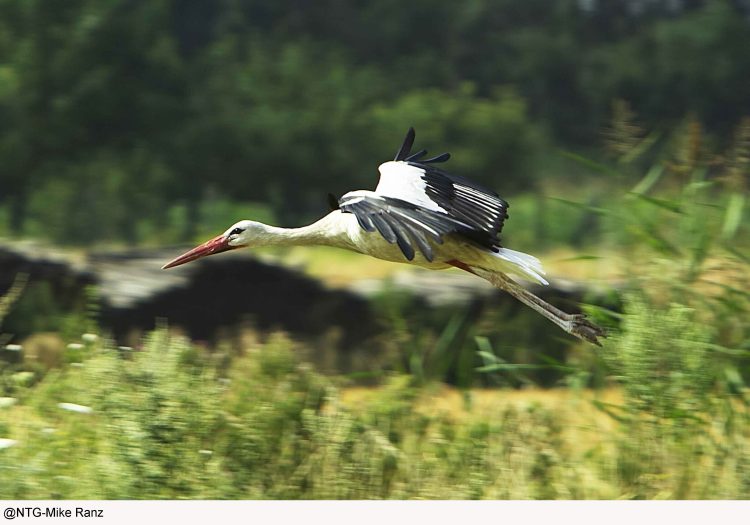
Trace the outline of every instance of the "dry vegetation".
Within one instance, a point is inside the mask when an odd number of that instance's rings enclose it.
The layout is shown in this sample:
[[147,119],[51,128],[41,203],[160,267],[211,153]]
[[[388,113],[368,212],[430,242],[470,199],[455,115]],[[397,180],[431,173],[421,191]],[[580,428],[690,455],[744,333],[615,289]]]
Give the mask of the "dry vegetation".
[[[0,451],[1,498],[677,498],[742,498],[747,496],[747,462],[750,458],[745,391],[731,395],[673,378],[651,386],[667,400],[648,405],[650,390],[633,391],[626,379],[624,389],[523,391],[479,390],[460,391],[435,384],[415,386],[410,376],[393,376],[377,389],[342,388],[297,361],[295,344],[280,335],[225,367],[202,356],[185,341],[162,332],[152,335],[143,350],[126,355],[98,340],[84,346],[77,364],[52,373],[32,388],[17,388],[16,403],[2,407],[2,434],[16,441]],[[693,407],[689,415],[668,411],[686,403]],[[12,378],[20,384],[31,378],[17,375]]]

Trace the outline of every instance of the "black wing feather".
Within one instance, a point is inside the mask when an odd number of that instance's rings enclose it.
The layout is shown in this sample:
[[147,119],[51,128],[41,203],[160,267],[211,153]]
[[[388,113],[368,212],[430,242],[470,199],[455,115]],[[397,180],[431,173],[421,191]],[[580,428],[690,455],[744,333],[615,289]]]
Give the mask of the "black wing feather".
[[414,142],[415,138],[415,131],[413,127],[410,127],[407,133],[403,143],[396,155],[394,161],[403,161],[408,157]]
[[327,197],[329,206],[332,211],[339,209],[338,200],[338,199],[334,194],[330,193],[328,193]]
[[414,162],[416,162],[425,155],[427,154],[427,150],[426,149],[422,149],[422,150],[410,155],[403,160]]
[[422,178],[426,184],[425,191],[427,196],[450,215],[468,223],[473,231],[467,233],[470,239],[495,252],[500,246],[499,235],[507,218],[508,203],[498,196],[496,192],[468,179],[447,173],[424,163],[409,162],[409,164],[424,171]]
[[407,230],[399,223],[394,221],[394,232],[396,235],[397,244],[407,260],[412,261],[415,256],[415,251],[413,246],[411,245],[409,236]]
[[[445,162],[450,159],[451,155],[447,152],[439,155],[435,157],[421,161],[422,164],[440,163]],[[410,158],[406,160],[415,160],[419,160]],[[426,154],[426,150],[424,150]]]
[[376,213],[369,216],[369,217],[377,229],[386,240],[391,244],[397,241],[397,236],[394,229],[386,218],[377,213]]
[[414,226],[405,223],[405,227],[409,232],[411,238],[416,244],[419,250],[423,255],[427,261],[432,262],[433,260],[433,252],[432,248],[429,244],[424,234],[418,229]]
[[432,238],[432,240],[439,244],[443,244],[442,233],[450,233],[450,229],[446,229],[444,224],[432,219],[429,214],[424,213],[420,210],[401,209],[401,208],[396,209],[392,208],[390,212],[399,219],[401,219],[405,224],[409,224],[419,229]]
[[[471,226],[453,217],[417,206],[409,202],[394,198],[375,196],[345,196],[339,201],[341,212],[354,214],[362,228],[371,232],[377,230],[387,242],[397,244],[406,258],[411,261],[415,257],[415,246],[428,261],[433,261],[434,254],[428,238],[438,244],[442,244],[444,234],[457,233],[471,239],[472,230]],[[366,225],[372,225],[369,229]]]
[[447,173],[431,165],[449,160],[450,155],[446,153],[421,161],[428,151],[422,150],[410,155],[415,138],[414,128],[409,128],[403,143],[394,160],[401,161],[422,171],[421,177],[425,184],[425,195],[446,212],[435,211],[398,198],[379,195],[344,195],[338,204],[342,212],[354,214],[361,227],[368,232],[378,231],[388,243],[397,243],[406,258],[411,261],[415,255],[415,246],[427,260],[433,261],[433,250],[428,239],[442,245],[444,236],[451,233],[456,234],[489,250],[497,252],[500,247],[499,235],[507,218],[508,203],[492,190],[468,179]]
[[357,220],[360,226],[366,231],[370,232],[374,232],[376,228],[373,224],[371,218],[366,215],[355,214]]

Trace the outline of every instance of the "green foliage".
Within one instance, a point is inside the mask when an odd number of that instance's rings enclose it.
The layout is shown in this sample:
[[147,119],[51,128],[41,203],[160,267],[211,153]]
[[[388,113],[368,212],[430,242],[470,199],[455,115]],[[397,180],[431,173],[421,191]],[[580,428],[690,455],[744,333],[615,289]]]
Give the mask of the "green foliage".
[[27,335],[32,333],[59,329],[63,314],[62,307],[55,299],[51,286],[45,281],[29,284],[23,293],[18,299],[12,310],[4,316],[7,325],[12,327],[13,333]]
[[[218,377],[208,361],[192,358],[186,363],[187,344],[160,332],[152,335],[142,349],[127,357],[106,346],[98,346],[81,365],[50,374],[42,383],[21,393],[19,410],[28,415],[1,429],[19,439],[16,445],[0,452],[1,496],[5,498],[357,498],[471,498],[584,496],[587,490],[564,470],[574,459],[562,446],[561,429],[550,412],[537,407],[526,410],[504,409],[489,419],[474,419],[464,424],[440,414],[426,415],[415,409],[419,393],[407,378],[396,378],[376,397],[354,410],[342,407],[336,388],[294,359],[294,349],[288,341],[280,337],[234,362],[227,379]],[[515,481],[508,479],[507,471],[513,471]]]
[[[325,212],[325,195],[373,185],[376,164],[390,157],[407,126],[416,125],[422,143],[454,153],[453,171],[478,179],[506,193],[567,180],[579,189],[593,180],[554,158],[550,144],[592,149],[614,102],[626,118],[638,114],[638,124],[608,128],[608,138],[630,134],[632,145],[662,147],[661,132],[630,133],[673,123],[690,113],[706,125],[718,142],[728,137],[738,117],[750,113],[745,46],[750,31],[738,9],[721,0],[667,10],[660,2],[641,9],[563,1],[551,10],[546,2],[479,1],[468,7],[449,2],[415,2],[405,6],[391,0],[346,7],[326,1],[303,6],[282,3],[272,9],[249,1],[206,4],[189,0],[174,4],[158,0],[134,7],[121,0],[64,2],[4,0],[0,5],[0,212],[0,231],[80,244],[106,241],[163,243],[196,238],[200,224],[212,223],[211,201],[268,202],[272,214],[285,225],[311,219]],[[733,237],[746,207],[738,189],[725,218],[724,237]],[[557,239],[539,229],[539,238]]]
[[[747,498],[748,423],[746,410],[707,378],[715,371],[697,343],[683,344],[685,357],[672,350],[670,359],[659,359],[650,346],[670,352],[662,342],[626,333],[654,319],[642,307],[612,344],[613,366],[621,367],[627,405],[608,433],[582,426],[576,434],[602,443],[584,447],[573,438],[564,414],[536,403],[498,406],[484,411],[457,417],[424,403],[433,386],[415,387],[409,376],[395,376],[357,405],[343,405],[337,387],[295,359],[295,345],[279,335],[234,360],[225,377],[206,355],[162,331],[150,335],[141,350],[122,354],[105,342],[92,345],[81,363],[49,374],[41,383],[20,389],[17,404],[0,407],[4,418],[0,433],[18,442],[0,452],[1,494],[2,498],[265,498],[288,499],[453,498],[472,499],[661,497],[692,498]],[[686,329],[682,337],[693,341],[707,336],[689,323],[690,312],[675,308],[656,317],[666,331]],[[709,364],[709,372],[700,371],[701,364]]]
[[21,274],[16,276],[11,286],[4,295],[0,297],[0,327],[5,318],[12,309],[17,301],[20,299],[27,284],[28,278],[27,274]]
[[[28,204],[31,217],[26,230],[28,234],[61,243],[68,242],[87,244],[104,239],[121,239],[127,242],[139,240],[139,228],[146,219],[163,223],[158,198],[153,192],[158,190],[159,178],[162,174],[158,165],[136,155],[124,161],[117,156],[106,154],[94,159],[67,166],[55,166],[55,175],[45,179],[33,193]],[[138,178],[133,178],[132,172],[138,172]]]
[[627,302],[622,332],[606,344],[604,357],[615,373],[614,377],[623,387],[624,399],[622,405],[602,405],[598,406],[620,422],[615,439],[614,475],[620,480],[627,495],[632,498],[651,498],[657,495],[672,498],[732,497],[733,487],[747,487],[746,475],[734,467],[747,463],[748,454],[748,430],[749,418],[747,389],[738,372],[738,367],[745,369],[746,352],[731,350],[716,344],[716,325],[694,310],[680,304],[658,305],[633,295]]
[[[680,499],[709,494],[726,498],[732,485],[746,486],[743,473],[721,470],[727,465],[745,464],[747,453],[748,398],[745,383],[748,376],[750,295],[746,290],[748,261],[730,238],[743,228],[736,222],[727,236],[727,217],[743,213],[729,184],[743,185],[744,169],[737,170],[737,161],[712,162],[701,145],[701,127],[692,120],[675,142],[673,161],[655,165],[615,209],[603,211],[607,229],[619,245],[633,247],[626,272],[629,290],[624,296],[624,311],[619,329],[606,343],[601,356],[610,368],[610,378],[623,388],[623,403],[598,406],[620,423],[613,474],[621,480],[629,498],[651,498],[656,494]],[[711,163],[715,176],[708,176]]]
[[[523,494],[505,479],[502,459],[518,445],[513,435],[521,433],[547,458],[525,465],[528,458],[511,457],[539,487],[525,497],[552,497],[557,489],[544,488],[550,479],[562,476],[557,455],[551,461],[546,443],[557,431],[547,412],[504,412],[498,422],[479,421],[463,426],[443,416],[425,416],[414,410],[418,393],[407,378],[394,379],[378,398],[355,412],[342,407],[334,386],[295,360],[292,344],[280,337],[234,361],[228,378],[220,378],[206,359],[185,358],[191,350],[183,341],[159,332],[152,334],[140,351],[124,356],[105,345],[97,345],[80,365],[55,372],[19,396],[27,416],[2,429],[20,438],[16,446],[0,452],[1,496],[7,498],[400,498],[416,497],[451,498],[507,497]],[[64,410],[59,403],[76,403]]]
[[714,394],[713,390],[723,375],[721,354],[711,348],[715,336],[714,328],[692,310],[684,305],[676,304],[658,306],[647,302],[642,298],[632,296],[627,299],[622,331],[608,342],[604,358],[617,373],[616,379],[623,385],[628,402],[628,410],[652,415],[656,418],[686,419],[690,420],[710,408],[709,403]]
[[[112,348],[97,346],[90,357],[78,366],[51,373],[33,390],[23,394],[24,402],[35,409],[38,416],[24,423],[21,431],[28,437],[23,446],[9,452],[2,460],[4,498],[46,497],[51,498],[135,498],[216,497],[221,486],[209,490],[209,480],[218,478],[215,461],[211,457],[212,436],[222,422],[219,407],[220,384],[215,381],[212,370],[204,366],[184,366],[181,357],[189,349],[184,342],[169,339],[162,333],[153,335],[142,350],[125,359]],[[91,409],[91,414],[62,410],[58,403],[74,403]],[[20,463],[8,463],[16,450],[22,455]]]
[[376,105],[372,110],[373,136],[382,151],[392,144],[394,129],[407,129],[411,124],[419,131],[420,144],[439,144],[452,154],[451,169],[458,173],[470,174],[475,179],[492,187],[503,187],[505,192],[529,187],[534,180],[529,174],[534,172],[532,160],[535,153],[542,150],[543,138],[538,128],[529,122],[524,100],[512,89],[498,89],[488,98],[477,96],[476,89],[472,84],[464,84],[455,91],[431,89],[410,92],[387,104]]

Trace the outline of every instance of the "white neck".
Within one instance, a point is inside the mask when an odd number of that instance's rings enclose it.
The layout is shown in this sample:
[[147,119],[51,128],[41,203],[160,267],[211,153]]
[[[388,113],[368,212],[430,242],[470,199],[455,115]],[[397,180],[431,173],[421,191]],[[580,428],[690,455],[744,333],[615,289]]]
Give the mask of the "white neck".
[[256,246],[295,246],[320,245],[333,246],[352,249],[352,243],[347,234],[346,221],[342,219],[342,214],[338,211],[334,211],[312,224],[297,228],[284,228],[258,223],[260,227],[253,237],[252,244]]

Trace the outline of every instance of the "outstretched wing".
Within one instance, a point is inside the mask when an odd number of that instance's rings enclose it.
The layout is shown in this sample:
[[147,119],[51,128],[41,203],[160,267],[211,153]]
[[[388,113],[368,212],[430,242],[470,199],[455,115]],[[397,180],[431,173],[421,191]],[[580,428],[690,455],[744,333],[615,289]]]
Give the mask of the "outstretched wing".
[[[373,206],[387,204],[389,212],[380,211],[378,215],[392,215],[395,208],[413,217],[417,215],[424,221],[442,224],[442,230],[437,232],[440,239],[446,233],[455,233],[491,251],[498,251],[500,244],[499,234],[507,217],[508,203],[499,197],[494,191],[465,178],[450,174],[437,168],[433,164],[446,161],[451,156],[446,153],[427,160],[419,160],[427,153],[425,149],[410,155],[415,136],[414,129],[410,128],[402,145],[393,161],[386,162],[379,167],[381,176],[374,195],[368,197],[365,206],[368,214],[374,213]],[[358,214],[353,208],[346,209],[346,197],[354,195],[358,198],[367,192],[354,192],[344,196],[340,202],[341,210]],[[375,223],[371,224],[388,240],[394,236],[388,236]],[[359,214],[366,213],[360,204]],[[408,253],[402,246],[405,255],[411,260]],[[358,215],[362,227],[367,229]],[[380,197],[383,201],[377,201],[374,197]]]
[[381,174],[380,181],[375,191],[379,195],[400,199],[429,210],[447,215],[468,225],[472,231],[468,238],[491,250],[500,246],[499,234],[502,230],[507,214],[508,204],[494,192],[478,184],[461,177],[447,173],[431,165],[414,162],[400,161],[391,161],[381,165],[379,169]]
[[429,210],[400,199],[382,196],[370,191],[355,191],[345,195],[338,201],[341,212],[354,214],[360,226],[368,232],[378,231],[387,242],[397,244],[407,260],[413,261],[416,247],[428,261],[433,261],[434,255],[430,240],[438,244],[443,244],[443,236],[449,233],[470,233],[470,226],[448,215]]

